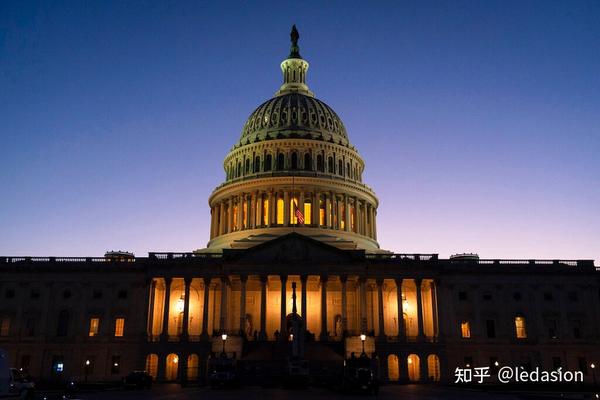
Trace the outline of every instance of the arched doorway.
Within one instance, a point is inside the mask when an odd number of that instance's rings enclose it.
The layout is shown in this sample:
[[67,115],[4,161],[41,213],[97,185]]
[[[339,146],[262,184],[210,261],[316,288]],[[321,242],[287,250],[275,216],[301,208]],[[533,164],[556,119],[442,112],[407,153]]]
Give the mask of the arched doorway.
[[177,355],[172,353],[167,356],[166,361],[166,365],[165,380],[169,381],[173,381],[177,379],[178,367],[179,359]]
[[148,354],[146,358],[145,370],[155,381],[157,377],[158,361],[158,355],[156,354]]
[[391,381],[398,381],[399,379],[399,363],[398,356],[394,354],[389,354],[387,359],[388,375],[388,379]]
[[430,381],[439,382],[440,380],[440,363],[439,358],[438,356],[434,354],[430,354],[427,358],[428,372],[428,378]]
[[198,355],[194,354],[190,354],[188,357],[187,362],[187,380],[193,381],[197,379],[198,377],[199,358]]
[[407,359],[407,363],[409,379],[412,382],[416,382],[420,380],[420,363],[419,356],[415,354],[410,354]]

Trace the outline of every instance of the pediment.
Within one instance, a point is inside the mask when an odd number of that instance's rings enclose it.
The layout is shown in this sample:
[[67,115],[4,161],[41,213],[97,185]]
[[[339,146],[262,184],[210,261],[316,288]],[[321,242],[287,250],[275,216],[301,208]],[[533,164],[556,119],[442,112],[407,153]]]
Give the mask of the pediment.
[[355,260],[364,257],[364,250],[343,250],[303,235],[293,232],[286,235],[278,237],[255,246],[248,249],[228,249],[224,250],[224,258],[232,260],[247,262],[274,263],[289,263],[310,262],[333,263]]

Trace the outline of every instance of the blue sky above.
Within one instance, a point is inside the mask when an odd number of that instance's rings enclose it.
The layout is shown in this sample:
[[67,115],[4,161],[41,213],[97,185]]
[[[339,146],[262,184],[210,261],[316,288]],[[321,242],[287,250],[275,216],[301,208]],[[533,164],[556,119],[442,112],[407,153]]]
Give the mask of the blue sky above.
[[222,160],[239,136],[245,120],[258,104],[271,97],[281,84],[279,64],[289,52],[289,29],[294,22],[300,31],[301,55],[311,63],[307,82],[316,95],[334,108],[344,122],[351,140],[367,163],[364,179],[380,197],[378,235],[381,247],[400,252],[437,252],[444,256],[459,252],[476,252],[487,258],[600,258],[600,2],[537,1],[375,2],[25,2],[0,2],[0,187],[0,255],[99,255],[110,249],[126,249],[143,256],[149,251],[188,251],[206,246],[209,230],[208,195],[224,178]]

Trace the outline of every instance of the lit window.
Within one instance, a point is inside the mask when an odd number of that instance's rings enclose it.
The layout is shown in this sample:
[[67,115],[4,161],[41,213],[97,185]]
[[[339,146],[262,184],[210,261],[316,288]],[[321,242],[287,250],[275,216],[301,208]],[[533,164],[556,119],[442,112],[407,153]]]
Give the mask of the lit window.
[[290,205],[290,224],[296,225],[298,222],[295,211],[295,207],[299,207],[298,208],[300,211],[301,209],[299,205],[298,198],[294,196],[294,197],[291,198]]
[[516,318],[515,316],[515,321],[516,337],[520,339],[525,338],[527,338],[526,326],[525,319],[523,316],[517,316]]
[[90,337],[97,336],[99,331],[99,318],[91,318],[90,320],[89,331],[89,335]]
[[262,225],[266,226],[268,225],[269,217],[268,219],[269,213],[269,203],[268,199],[265,198],[263,201],[263,218]]
[[304,210],[303,215],[304,213],[305,224],[309,225],[310,224],[312,223],[312,204],[309,202],[305,202],[304,206]]
[[277,206],[276,213],[277,211],[276,220],[277,225],[283,225],[284,223],[284,203],[283,199],[279,198],[277,200]]
[[468,321],[464,321],[462,322],[461,323],[461,334],[462,338],[470,338],[471,336],[470,328],[470,324]]
[[115,337],[123,337],[124,331],[125,318],[116,318],[115,323]]
[[10,325],[10,321],[9,317],[2,317],[2,319],[0,321],[0,336],[4,337],[9,336]]

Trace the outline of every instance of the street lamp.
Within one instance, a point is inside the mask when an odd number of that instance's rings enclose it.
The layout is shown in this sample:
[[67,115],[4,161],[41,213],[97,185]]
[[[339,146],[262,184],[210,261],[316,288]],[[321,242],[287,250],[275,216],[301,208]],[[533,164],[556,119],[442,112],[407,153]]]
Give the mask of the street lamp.
[[590,366],[592,370],[592,373],[594,386],[596,386],[596,382],[595,371],[596,365],[593,363],[591,363]]
[[365,334],[361,334],[360,337],[362,344],[362,354],[366,353],[365,352],[365,344],[366,336]]
[[85,382],[89,381],[88,380],[89,367],[91,363],[89,359],[86,359],[85,364],[84,373],[85,371]]
[[227,339],[227,335],[228,334],[224,333],[221,335],[222,339],[222,353],[225,354],[225,344]]

